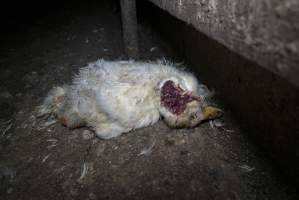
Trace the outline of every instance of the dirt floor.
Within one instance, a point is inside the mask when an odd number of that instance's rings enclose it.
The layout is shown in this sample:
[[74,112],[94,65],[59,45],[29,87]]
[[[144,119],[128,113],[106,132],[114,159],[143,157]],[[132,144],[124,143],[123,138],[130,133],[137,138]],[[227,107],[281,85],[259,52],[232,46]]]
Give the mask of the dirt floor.
[[[1,82],[0,93],[0,199],[109,199],[262,199],[288,200],[297,198],[296,190],[282,181],[260,151],[248,141],[245,133],[240,130],[229,110],[225,109],[225,115],[219,120],[203,124],[193,129],[170,129],[162,121],[150,127],[130,132],[112,140],[101,140],[95,137],[94,133],[86,128],[70,130],[54,121],[48,121],[47,126],[41,126],[34,113],[35,108],[53,86],[68,83],[79,68],[99,58],[110,60],[126,59],[123,50],[119,14],[117,6],[112,3],[103,2],[89,7],[80,6],[58,12],[53,16],[41,18],[23,31],[7,35],[1,44],[0,73]],[[164,57],[176,60],[172,51],[144,24],[139,24],[141,60],[151,60]]]

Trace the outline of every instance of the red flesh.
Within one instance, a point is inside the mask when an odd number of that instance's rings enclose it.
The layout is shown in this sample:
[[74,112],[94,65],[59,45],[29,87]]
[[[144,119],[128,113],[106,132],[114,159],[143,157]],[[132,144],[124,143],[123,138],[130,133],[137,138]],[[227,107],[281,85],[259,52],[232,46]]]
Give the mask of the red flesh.
[[173,81],[169,80],[164,83],[164,84],[161,89],[161,102],[164,107],[172,113],[176,115],[179,115],[185,111],[187,103],[188,103],[195,100],[199,101],[200,97],[189,95],[191,94],[186,93],[183,89],[178,86],[175,85]]

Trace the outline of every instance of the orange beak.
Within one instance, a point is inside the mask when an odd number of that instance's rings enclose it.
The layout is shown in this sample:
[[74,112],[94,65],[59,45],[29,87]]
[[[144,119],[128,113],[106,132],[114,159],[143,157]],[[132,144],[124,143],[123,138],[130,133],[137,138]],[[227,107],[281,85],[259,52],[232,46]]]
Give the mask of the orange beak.
[[221,117],[222,116],[224,112],[220,109],[212,106],[207,106],[203,108],[204,121],[205,120],[209,120]]

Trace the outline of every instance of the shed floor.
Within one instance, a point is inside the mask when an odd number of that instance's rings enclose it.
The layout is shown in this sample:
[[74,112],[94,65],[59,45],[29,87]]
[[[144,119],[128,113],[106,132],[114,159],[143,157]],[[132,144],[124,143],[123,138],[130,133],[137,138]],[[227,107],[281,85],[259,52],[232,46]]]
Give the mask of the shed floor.
[[[116,5],[103,1],[90,7],[78,6],[68,10],[64,9],[47,18],[43,17],[20,32],[2,36],[0,67],[1,84],[0,89],[0,195],[1,199],[153,199],[275,199],[279,200],[296,199],[295,189],[283,182],[259,150],[251,144],[233,119],[233,115],[226,108],[224,118],[212,124],[205,123],[193,129],[170,129],[162,121],[150,127],[131,132],[110,140],[100,140],[85,128],[70,130],[57,123],[51,124],[47,127],[39,127],[33,111],[53,86],[70,82],[73,75],[79,68],[99,58],[104,58],[110,60],[125,59],[122,43],[119,13]],[[141,60],[150,60],[164,57],[176,60],[171,49],[143,23],[139,27],[140,34]],[[224,125],[219,127],[220,122]]]

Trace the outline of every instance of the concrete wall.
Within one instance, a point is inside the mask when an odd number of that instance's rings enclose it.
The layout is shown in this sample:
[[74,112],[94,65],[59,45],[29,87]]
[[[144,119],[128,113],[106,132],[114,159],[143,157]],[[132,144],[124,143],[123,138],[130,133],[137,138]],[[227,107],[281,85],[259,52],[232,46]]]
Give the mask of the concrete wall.
[[[240,124],[242,128],[252,140],[258,144],[277,165],[284,172],[295,182],[299,184],[299,127],[298,123],[299,117],[299,88],[285,79],[270,70],[258,64],[253,59],[249,59],[242,56],[243,52],[232,51],[223,44],[210,37],[184,22],[174,17],[148,1],[138,1],[139,5],[137,9],[139,13],[139,20],[144,20],[151,25],[154,30],[167,42],[171,45],[176,52],[204,83],[215,89],[225,104],[233,113],[236,119]],[[245,49],[245,43],[239,42],[239,46],[241,43]],[[258,53],[249,52],[254,55]]]
[[192,25],[198,30],[245,57],[256,62],[267,69],[286,78],[299,87],[299,0],[247,0],[242,1],[234,0],[148,0],[170,13],[172,15]]

